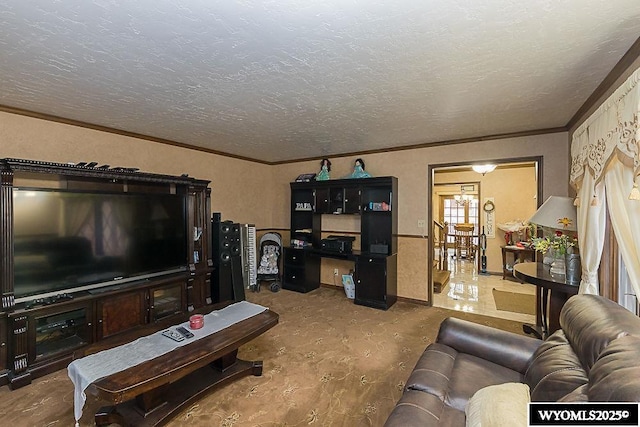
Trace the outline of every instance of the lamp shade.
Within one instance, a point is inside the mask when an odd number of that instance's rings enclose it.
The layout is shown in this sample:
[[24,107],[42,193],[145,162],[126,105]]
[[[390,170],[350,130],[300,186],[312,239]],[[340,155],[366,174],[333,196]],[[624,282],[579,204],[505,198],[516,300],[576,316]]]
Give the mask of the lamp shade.
[[540,226],[556,229],[561,229],[569,231],[575,231],[577,226],[577,217],[576,208],[573,204],[573,199],[569,197],[550,196],[540,207],[529,220],[529,222]]

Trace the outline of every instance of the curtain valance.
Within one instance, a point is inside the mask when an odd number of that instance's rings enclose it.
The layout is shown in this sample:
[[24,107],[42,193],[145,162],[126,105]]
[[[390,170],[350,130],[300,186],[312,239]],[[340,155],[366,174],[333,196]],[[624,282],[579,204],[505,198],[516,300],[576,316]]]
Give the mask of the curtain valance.
[[640,159],[639,155],[640,147],[639,123],[640,101],[640,69],[634,72],[573,134],[571,149],[572,160],[570,182],[578,190],[584,178],[584,174],[588,171],[596,184],[601,181],[607,165],[615,156],[626,166],[632,169],[634,177],[640,174]]
[[640,224],[637,220],[640,216],[640,192],[635,181],[640,171],[640,142],[638,122],[640,111],[640,69],[637,69],[573,134],[571,150],[572,160],[570,183],[576,188],[577,219],[580,252],[582,260],[582,280],[580,286],[580,293],[599,293],[598,272],[604,244],[607,212],[610,218],[612,226],[631,285],[636,295],[640,295]]

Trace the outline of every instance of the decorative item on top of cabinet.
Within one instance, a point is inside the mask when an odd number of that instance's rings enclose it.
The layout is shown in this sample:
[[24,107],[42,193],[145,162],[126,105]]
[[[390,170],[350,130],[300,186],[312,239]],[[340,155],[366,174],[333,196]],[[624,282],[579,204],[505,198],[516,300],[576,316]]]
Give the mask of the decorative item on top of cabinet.
[[348,178],[370,178],[371,176],[372,175],[365,171],[365,164],[363,160],[364,159],[359,158],[355,160],[354,165],[354,169],[351,175],[348,176]]
[[298,176],[295,180],[295,182],[309,182],[314,180],[316,175],[315,173],[305,173],[307,174],[302,174]]
[[329,159],[325,158],[321,160],[321,169],[315,179],[318,181],[323,181],[328,180],[330,179],[331,163]]

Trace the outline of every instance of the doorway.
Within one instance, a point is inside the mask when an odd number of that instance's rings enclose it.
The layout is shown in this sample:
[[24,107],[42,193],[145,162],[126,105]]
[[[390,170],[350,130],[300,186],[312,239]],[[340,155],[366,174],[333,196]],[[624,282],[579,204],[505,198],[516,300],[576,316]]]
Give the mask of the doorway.
[[[438,206],[435,215],[441,223],[445,225],[447,238],[446,245],[446,250],[455,249],[456,251],[455,256],[469,256],[470,248],[477,248],[479,231],[479,205],[478,196],[479,182],[468,182],[452,186],[448,184],[436,184],[434,188]],[[456,253],[462,247],[466,248],[465,253]],[[464,237],[465,240],[460,240],[459,237]]]
[[[438,286],[434,291],[433,278],[436,274],[432,270],[428,293],[431,305],[450,309],[470,312],[528,323],[534,320],[534,315],[497,309],[493,290],[523,294],[535,294],[535,286],[522,284],[514,280],[503,279],[502,247],[504,243],[504,232],[499,229],[499,224],[517,220],[527,221],[538,207],[538,201],[542,196],[541,170],[542,158],[536,157],[523,159],[506,159],[490,162],[498,165],[494,171],[482,175],[472,171],[471,164],[451,164],[430,166],[429,203],[430,208],[427,216],[431,224],[435,222],[446,225],[446,250],[442,251],[433,239],[429,240],[428,265],[438,265],[438,257],[444,252],[447,259],[445,263],[450,274],[449,282],[444,286]],[[469,235],[461,240],[457,232],[456,225],[466,226]],[[482,270],[480,261],[483,253],[486,261]],[[486,207],[496,207],[491,213]],[[484,248],[479,248],[482,241]]]

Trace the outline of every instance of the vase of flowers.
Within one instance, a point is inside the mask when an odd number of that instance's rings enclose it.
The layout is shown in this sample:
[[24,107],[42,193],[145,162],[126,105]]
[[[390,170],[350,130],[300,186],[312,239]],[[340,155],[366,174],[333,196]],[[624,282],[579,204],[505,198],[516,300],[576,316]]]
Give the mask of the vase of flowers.
[[551,264],[550,273],[566,275],[565,255],[576,253],[577,239],[573,236],[567,234],[560,230],[556,230],[552,236],[548,236],[541,238],[537,238],[533,239],[533,245],[536,251],[545,254],[553,254],[553,261]]

